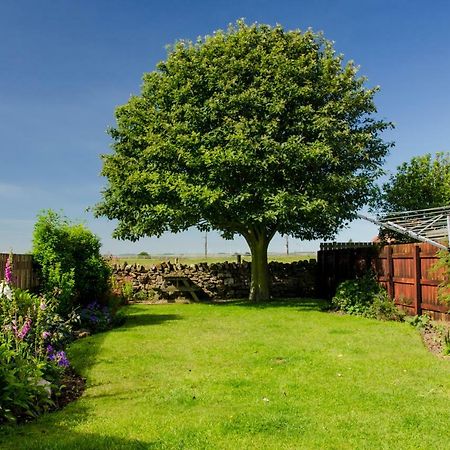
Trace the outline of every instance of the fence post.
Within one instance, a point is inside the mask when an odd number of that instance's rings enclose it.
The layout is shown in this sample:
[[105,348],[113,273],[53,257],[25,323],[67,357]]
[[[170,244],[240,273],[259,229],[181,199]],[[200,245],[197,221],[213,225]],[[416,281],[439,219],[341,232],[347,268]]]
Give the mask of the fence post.
[[415,289],[414,304],[414,313],[417,315],[421,315],[422,311],[421,305],[422,303],[421,279],[421,266],[420,249],[420,245],[415,245],[413,254],[414,270],[414,285]]
[[392,246],[389,245],[387,249],[387,272],[388,290],[388,294],[391,299],[395,301],[394,294],[395,296],[394,289],[394,280],[393,282],[394,270],[393,260],[392,256],[393,250]]

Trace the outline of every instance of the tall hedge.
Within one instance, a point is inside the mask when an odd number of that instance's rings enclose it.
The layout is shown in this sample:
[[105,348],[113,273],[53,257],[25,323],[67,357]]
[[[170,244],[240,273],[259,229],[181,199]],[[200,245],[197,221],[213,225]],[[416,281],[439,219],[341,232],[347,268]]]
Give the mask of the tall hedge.
[[33,254],[35,261],[40,265],[41,289],[44,294],[57,297],[60,301],[61,312],[67,312],[74,306],[78,304],[86,304],[96,300],[101,300],[107,292],[110,273],[110,268],[100,253],[101,244],[99,238],[82,224],[74,224],[65,217],[51,210],[47,210],[38,215],[33,234]]

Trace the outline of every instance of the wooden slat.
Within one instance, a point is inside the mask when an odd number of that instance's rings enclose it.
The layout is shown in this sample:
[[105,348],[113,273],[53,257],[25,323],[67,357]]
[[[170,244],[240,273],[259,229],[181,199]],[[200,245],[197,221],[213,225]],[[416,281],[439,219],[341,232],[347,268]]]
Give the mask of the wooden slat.
[[442,281],[437,280],[423,279],[423,277],[420,281],[420,284],[424,286],[438,286],[440,285]]
[[449,307],[445,305],[432,304],[428,303],[422,303],[422,310],[427,311],[433,311],[447,313],[449,312]]
[[393,277],[392,278],[395,285],[395,283],[400,284],[407,284],[412,285],[415,283],[414,278],[399,277],[395,276]]
[[412,260],[414,258],[413,254],[397,253],[392,253],[392,258],[395,259],[403,259]]

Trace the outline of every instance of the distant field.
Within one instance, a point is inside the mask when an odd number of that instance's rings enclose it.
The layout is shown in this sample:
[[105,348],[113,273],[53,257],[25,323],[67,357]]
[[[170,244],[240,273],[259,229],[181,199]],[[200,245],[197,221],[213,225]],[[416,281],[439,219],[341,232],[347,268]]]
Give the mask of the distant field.
[[[205,260],[205,256],[197,255],[156,255],[150,258],[141,258],[136,255],[112,257],[112,263],[121,263],[126,262],[130,264],[135,264],[148,266],[160,263],[164,261],[170,261],[173,263],[178,257],[178,262],[182,264],[197,264],[202,262],[213,263],[228,261],[229,262],[236,262],[236,256],[227,254],[214,254],[209,256]],[[301,260],[308,260],[316,257],[316,253],[295,253],[290,255],[282,254],[269,254],[268,259],[271,261],[283,262],[288,263]],[[242,261],[251,261],[251,255],[242,255]]]

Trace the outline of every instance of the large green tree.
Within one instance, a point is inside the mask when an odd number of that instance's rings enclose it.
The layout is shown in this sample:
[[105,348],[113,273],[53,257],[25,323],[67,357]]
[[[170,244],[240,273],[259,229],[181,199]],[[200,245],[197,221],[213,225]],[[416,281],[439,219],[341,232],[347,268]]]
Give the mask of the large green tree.
[[[385,214],[446,206],[450,206],[450,153],[439,152],[434,155],[429,154],[413,157],[410,161],[402,163],[383,185],[380,206],[380,211]],[[383,241],[387,240],[405,243],[414,242],[413,238],[385,229],[380,229],[379,235]]]
[[450,153],[439,152],[434,155],[428,154],[421,156],[413,157],[410,161],[402,163],[383,186],[382,203],[382,211],[386,213],[416,210],[445,206],[450,205]]
[[145,74],[141,93],[116,110],[117,126],[109,131],[113,141],[113,153],[104,155],[103,175],[108,179],[102,202],[96,206],[96,214],[119,220],[114,236],[134,240],[146,235],[160,235],[166,231],[178,232],[195,226],[201,230],[219,230],[226,239],[240,233],[246,240],[252,253],[250,298],[255,301],[269,298],[269,281],[267,263],[267,248],[276,231],[302,239],[331,238],[373,194],[373,185],[389,147],[379,136],[390,124],[377,118],[373,98],[377,88],[365,88],[365,78],[357,75],[357,67],[336,54],[330,41],[311,31],[285,31],[281,26],[249,25],[239,21],[224,31],[218,31],[195,42],[179,41],[169,51],[166,61],[160,62],[155,71]]

